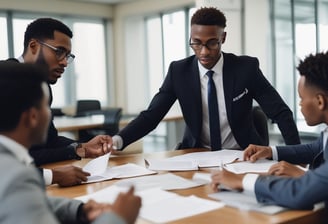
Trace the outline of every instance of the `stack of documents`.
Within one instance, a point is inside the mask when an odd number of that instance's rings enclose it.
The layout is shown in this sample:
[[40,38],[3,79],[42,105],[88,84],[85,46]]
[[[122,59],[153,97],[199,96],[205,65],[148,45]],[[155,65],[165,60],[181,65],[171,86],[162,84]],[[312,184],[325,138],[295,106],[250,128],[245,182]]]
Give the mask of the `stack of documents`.
[[181,171],[186,170],[197,170],[201,167],[211,167],[220,166],[223,164],[230,163],[238,159],[241,160],[243,159],[243,151],[237,150],[219,150],[221,151],[202,152],[198,152],[190,153],[165,159],[157,160],[159,159],[145,159],[148,165],[148,169],[153,170]]
[[231,172],[238,174],[245,173],[267,173],[272,165],[273,165],[279,162],[271,160],[264,159],[260,159],[255,162],[245,161],[237,162],[225,165],[224,168]]
[[110,153],[109,153],[102,156],[92,160],[83,167],[83,170],[90,173],[91,175],[85,183],[89,183],[107,180],[115,178],[124,178],[140,176],[144,175],[148,175],[156,173],[156,172],[149,170],[144,167],[136,165],[137,164],[128,163],[123,165],[111,167],[108,166],[108,162],[110,155]]
[[[193,195],[185,197],[179,195],[174,193],[165,191],[158,188],[151,188],[144,190],[140,191],[136,191],[135,194],[141,197],[142,201],[142,206],[139,215],[142,218],[150,221],[156,223],[165,223],[184,218],[217,209],[221,208],[225,205],[221,202],[213,201],[200,198]],[[113,203],[115,199],[120,192],[126,192],[128,188],[113,185],[97,192],[80,197],[75,198],[86,202],[91,199],[92,199],[98,202]]]

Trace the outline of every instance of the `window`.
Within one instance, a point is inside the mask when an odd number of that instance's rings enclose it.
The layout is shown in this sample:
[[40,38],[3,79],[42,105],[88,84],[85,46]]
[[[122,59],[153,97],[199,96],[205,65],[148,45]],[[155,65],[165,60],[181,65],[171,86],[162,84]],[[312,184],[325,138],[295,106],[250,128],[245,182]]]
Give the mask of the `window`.
[[7,34],[7,23],[5,15],[0,13],[0,30],[2,31],[2,35],[0,35],[0,47],[1,45],[0,52],[0,60],[2,60],[8,58],[9,54],[8,53],[8,40],[6,35],[3,34]]
[[299,107],[299,99],[297,91],[297,84],[299,79],[299,75],[296,68],[300,59],[304,59],[309,54],[328,50],[328,45],[326,40],[328,36],[327,28],[327,17],[326,13],[327,9],[327,0],[292,0],[288,1],[284,0],[273,0],[273,17],[275,41],[275,82],[277,89],[294,113],[299,131],[308,132],[316,131],[322,127],[309,127],[306,123]]

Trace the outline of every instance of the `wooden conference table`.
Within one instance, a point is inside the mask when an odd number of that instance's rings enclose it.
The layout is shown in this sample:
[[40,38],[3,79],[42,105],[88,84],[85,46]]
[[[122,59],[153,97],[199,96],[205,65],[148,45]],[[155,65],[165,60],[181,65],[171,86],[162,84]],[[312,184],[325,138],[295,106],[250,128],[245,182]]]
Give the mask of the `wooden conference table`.
[[[229,223],[236,224],[254,224],[277,223],[299,224],[312,223],[326,223],[327,219],[327,214],[324,213],[324,210],[310,211],[292,210],[279,213],[275,215],[268,215],[261,213],[250,211],[245,211],[226,206],[222,208],[194,216],[178,220],[170,223],[179,224],[194,224],[206,223],[225,224]],[[110,180],[101,182],[81,185],[65,188],[61,188],[56,185],[48,186],[47,191],[48,194],[54,196],[62,196],[72,198],[94,192],[102,189],[115,183],[118,180]],[[148,154],[142,154],[111,156],[109,163],[110,166],[121,165],[129,162],[144,166],[144,158],[165,158],[190,152],[206,151],[203,149],[191,149],[189,150],[181,150],[160,152]],[[213,191],[206,185],[203,186],[187,189],[172,191],[184,196],[193,195],[203,198],[210,199],[206,196]],[[78,166],[82,166],[89,160],[85,159],[80,161],[68,161],[55,163],[44,166],[46,168],[51,168],[62,165],[73,164]],[[191,179],[195,171],[181,171],[173,173],[185,178]],[[151,222],[142,219],[138,219],[136,224],[147,224]],[[209,169],[201,169],[202,172],[209,172]]]

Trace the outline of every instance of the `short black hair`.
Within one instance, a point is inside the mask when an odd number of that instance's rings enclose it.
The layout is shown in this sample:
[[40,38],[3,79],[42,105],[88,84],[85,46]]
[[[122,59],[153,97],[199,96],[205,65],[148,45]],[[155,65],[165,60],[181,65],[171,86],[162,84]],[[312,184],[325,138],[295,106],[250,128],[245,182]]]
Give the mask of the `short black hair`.
[[193,15],[191,19],[191,25],[217,25],[217,26],[225,28],[226,26],[226,18],[224,14],[221,11],[214,7],[203,7],[199,9],[198,9]]
[[52,18],[39,18],[30,23],[27,27],[25,32],[24,39],[24,54],[26,51],[29,43],[31,39],[37,39],[43,41],[46,39],[53,39],[54,37],[54,31],[58,31],[72,38],[73,36],[71,29],[60,21]]
[[0,131],[9,131],[14,130],[17,126],[19,122],[21,116],[23,112],[33,107],[38,108],[44,95],[41,84],[47,80],[47,72],[44,68],[34,64],[20,63],[9,61],[0,61],[0,101],[1,105],[0,116]]
[[301,76],[305,76],[307,85],[308,84],[313,85],[319,88],[324,91],[328,92],[328,52],[323,53],[311,54],[308,56],[303,60],[301,60],[297,68]]

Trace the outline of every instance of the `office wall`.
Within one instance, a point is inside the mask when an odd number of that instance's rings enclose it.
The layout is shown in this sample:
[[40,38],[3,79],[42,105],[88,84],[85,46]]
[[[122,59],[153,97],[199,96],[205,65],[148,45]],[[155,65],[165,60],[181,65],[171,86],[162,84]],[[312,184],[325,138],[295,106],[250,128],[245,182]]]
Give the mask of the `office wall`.
[[112,19],[113,13],[111,5],[92,3],[80,2],[61,0],[0,0],[0,9],[9,10],[20,10],[33,12],[50,13],[58,13],[74,15],[79,16],[94,16]]

